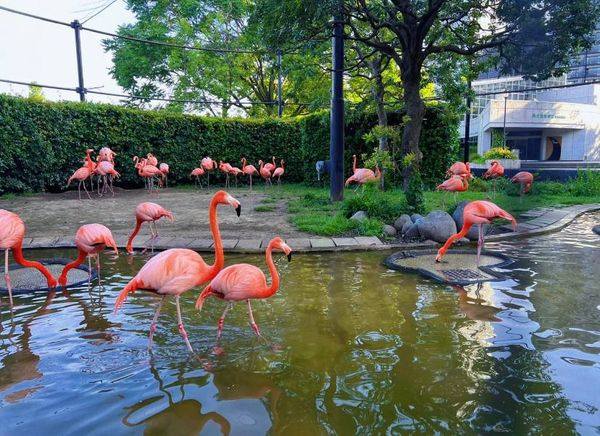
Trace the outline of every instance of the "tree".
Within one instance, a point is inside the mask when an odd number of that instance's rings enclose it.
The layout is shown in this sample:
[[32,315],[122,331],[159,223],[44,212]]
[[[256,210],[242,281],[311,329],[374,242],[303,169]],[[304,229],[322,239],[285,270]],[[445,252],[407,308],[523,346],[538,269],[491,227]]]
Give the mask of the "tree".
[[[404,154],[414,153],[414,167],[418,167],[422,154],[418,147],[425,107],[420,91],[424,80],[423,74],[424,68],[450,62],[462,65],[476,65],[482,59],[487,63],[494,63],[504,72],[510,71],[541,79],[564,71],[572,55],[583,49],[590,47],[592,34],[599,16],[599,8],[596,0],[541,0],[537,1],[519,0],[344,0],[343,6],[348,39],[359,42],[392,59],[399,67],[402,86],[402,97],[406,114],[402,142]],[[274,37],[282,39],[286,35],[278,30],[285,21],[295,17],[295,23],[286,27],[295,29],[301,39],[317,34],[323,36],[324,22],[341,0],[326,0],[309,6],[295,0],[277,0],[273,6],[274,0],[259,0],[259,10],[266,11],[265,3],[276,9],[271,15],[270,24]],[[409,168],[405,172],[405,187],[408,182]],[[474,63],[464,61],[475,56]]]

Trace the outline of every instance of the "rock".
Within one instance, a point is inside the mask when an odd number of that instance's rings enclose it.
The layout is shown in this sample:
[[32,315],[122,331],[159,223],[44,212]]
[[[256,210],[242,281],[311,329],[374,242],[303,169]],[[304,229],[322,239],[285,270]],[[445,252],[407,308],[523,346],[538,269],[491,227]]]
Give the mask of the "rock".
[[[458,231],[462,228],[463,222],[463,214],[464,208],[470,201],[461,201],[457,206],[455,210],[452,215],[453,220],[455,221],[456,227]],[[473,241],[478,239],[479,230],[477,225],[474,225],[469,231],[466,235],[468,239]],[[486,235],[489,231],[489,225],[483,225],[484,233]]]
[[368,219],[368,216],[366,212],[364,211],[358,211],[350,217],[351,220],[360,221],[358,222]]
[[387,224],[383,226],[383,231],[384,235],[394,237],[396,236],[397,232],[396,228],[394,226],[388,225]]
[[421,218],[423,218],[423,216],[417,213],[415,213],[410,216],[410,217],[413,223],[416,223],[417,220]]
[[457,232],[455,223],[452,217],[447,213],[441,210],[437,210],[431,212],[423,219],[416,223],[420,234],[423,238],[433,240],[440,243],[444,243],[449,237]]
[[592,228],[592,230],[593,232],[599,235],[600,235],[600,225],[597,225]]
[[420,238],[420,232],[419,234],[418,224],[411,224],[404,234],[405,239],[416,239]]
[[394,227],[399,231],[401,231],[405,224],[408,223],[412,224],[412,221],[409,215],[405,214],[404,214],[399,217],[399,219],[398,217],[394,223]]
[[404,235],[408,232],[408,230],[415,224],[411,222],[413,221],[409,221],[405,223],[401,230],[401,234]]

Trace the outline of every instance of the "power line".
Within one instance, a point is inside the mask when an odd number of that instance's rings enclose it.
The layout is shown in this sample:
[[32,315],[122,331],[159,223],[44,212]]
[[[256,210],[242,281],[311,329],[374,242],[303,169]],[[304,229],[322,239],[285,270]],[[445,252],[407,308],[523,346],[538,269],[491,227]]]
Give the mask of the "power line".
[[97,11],[87,18],[83,19],[84,20],[80,23],[83,24],[84,24],[94,18],[101,13],[107,9],[119,0],[113,0],[111,1],[99,10]]
[[44,17],[20,11],[5,7],[0,5],[0,10],[1,10],[35,19],[44,21],[52,23],[69,27],[71,27],[70,23],[65,22]]
[[43,88],[47,88],[61,90],[72,91],[77,92],[76,88],[65,87],[53,85],[40,84],[35,82],[25,82],[6,79],[0,79],[0,83],[1,82],[12,84],[28,86],[35,86]]

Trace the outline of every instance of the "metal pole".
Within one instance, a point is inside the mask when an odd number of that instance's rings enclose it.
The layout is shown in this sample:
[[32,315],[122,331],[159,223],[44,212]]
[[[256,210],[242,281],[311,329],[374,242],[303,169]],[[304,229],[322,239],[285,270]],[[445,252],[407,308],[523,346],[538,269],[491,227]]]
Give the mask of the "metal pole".
[[330,124],[330,197],[331,201],[339,201],[343,200],[344,177],[344,164],[343,160],[344,152],[344,107],[343,84],[344,54],[343,0],[339,0],[338,8],[333,20],[332,55],[333,68],[332,75],[332,90]]
[[470,95],[471,87],[471,82],[469,79],[468,84],[469,92],[467,95],[467,99],[466,104],[467,108],[465,116],[465,134],[463,146],[463,162],[469,162],[470,143],[469,145],[470,133],[471,106],[471,93]]
[[282,79],[282,51],[279,49],[277,52],[278,75],[278,116],[282,118],[283,112],[282,88],[283,77]]
[[85,101],[85,91],[83,73],[82,59],[81,46],[80,35],[81,23],[77,19],[70,23],[75,32],[76,55],[77,61],[78,83],[76,90],[79,94],[81,103]]
[[503,145],[505,149],[506,147],[506,119],[507,101],[508,97],[506,94],[504,97],[504,108],[503,127]]

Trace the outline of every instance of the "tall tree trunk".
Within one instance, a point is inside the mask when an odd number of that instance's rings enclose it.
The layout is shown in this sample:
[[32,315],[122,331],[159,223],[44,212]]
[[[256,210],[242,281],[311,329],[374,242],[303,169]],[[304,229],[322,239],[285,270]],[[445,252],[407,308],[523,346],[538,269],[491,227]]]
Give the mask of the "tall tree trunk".
[[[372,83],[371,90],[375,103],[378,120],[378,125],[382,127],[387,127],[388,125],[387,113],[385,109],[385,90],[382,76],[381,63],[381,57],[369,62],[372,75]],[[379,151],[388,151],[388,137],[379,137]],[[385,188],[384,182],[386,174],[385,170],[381,168],[382,175],[380,183],[381,190]]]
[[422,154],[419,148],[419,142],[425,110],[425,106],[420,94],[421,71],[419,67],[412,64],[409,68],[403,69],[402,76],[406,116],[402,139],[402,148],[403,156],[411,152],[415,154],[415,159],[411,168],[403,168],[403,186],[406,191],[408,184],[412,168],[418,168],[422,158]]

